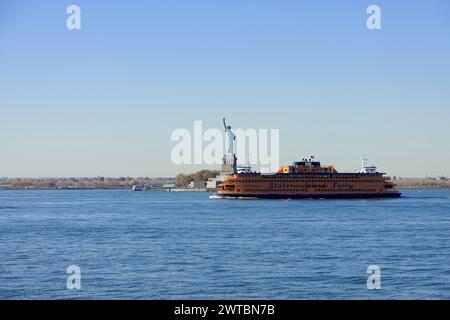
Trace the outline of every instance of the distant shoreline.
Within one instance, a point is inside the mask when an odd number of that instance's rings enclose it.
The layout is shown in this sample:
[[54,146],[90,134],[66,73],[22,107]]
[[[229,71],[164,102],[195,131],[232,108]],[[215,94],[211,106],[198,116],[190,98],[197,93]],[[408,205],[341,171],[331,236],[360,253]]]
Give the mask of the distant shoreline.
[[421,178],[403,178],[392,181],[397,185],[397,188],[401,190],[416,189],[422,190],[433,189],[450,189],[450,181],[447,179],[443,179]]
[[[0,191],[4,191],[8,190],[15,191],[41,191],[45,190],[52,191],[62,190],[67,191],[65,190],[76,191],[85,191],[108,190],[128,190],[132,192],[134,191],[130,188],[20,188],[0,187]],[[450,189],[450,186],[446,185],[447,186],[440,186],[436,187],[430,186],[407,186],[399,187],[396,189],[403,190],[443,190]],[[164,190],[160,189],[140,191],[138,191],[144,193],[153,192],[182,192],[180,191],[187,192],[209,192],[215,190],[203,189],[195,189],[181,188],[183,189]]]
[[[197,190],[181,189],[176,189],[175,182],[175,178],[167,177],[169,178],[134,178],[130,177],[122,178],[110,178],[99,177],[95,178],[0,178],[0,190],[130,190],[135,185],[146,187],[146,192],[168,191],[162,190],[163,186],[173,185],[170,189],[175,189],[174,191],[195,191]],[[409,190],[414,189],[418,190],[441,189],[450,189],[450,180],[446,178],[435,179],[431,178],[398,178],[393,181],[399,190]]]

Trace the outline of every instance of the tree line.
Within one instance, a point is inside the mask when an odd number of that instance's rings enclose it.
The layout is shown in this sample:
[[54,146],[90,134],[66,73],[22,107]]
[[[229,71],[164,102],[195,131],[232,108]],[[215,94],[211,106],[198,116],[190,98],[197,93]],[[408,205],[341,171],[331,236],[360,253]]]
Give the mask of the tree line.
[[206,181],[210,178],[213,178],[219,175],[219,171],[215,170],[200,170],[200,171],[190,174],[185,174],[181,173],[176,176],[176,187],[180,188],[185,187],[191,182],[194,181]]

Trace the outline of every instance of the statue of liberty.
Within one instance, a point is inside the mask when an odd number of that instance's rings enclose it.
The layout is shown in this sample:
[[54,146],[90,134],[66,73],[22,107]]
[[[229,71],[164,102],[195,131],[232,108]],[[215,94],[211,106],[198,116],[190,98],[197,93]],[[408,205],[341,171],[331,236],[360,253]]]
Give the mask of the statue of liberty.
[[223,118],[223,122],[225,129],[225,155],[231,155],[231,157],[234,153],[234,141],[236,137],[234,133],[232,132],[231,127],[226,125],[225,118]]

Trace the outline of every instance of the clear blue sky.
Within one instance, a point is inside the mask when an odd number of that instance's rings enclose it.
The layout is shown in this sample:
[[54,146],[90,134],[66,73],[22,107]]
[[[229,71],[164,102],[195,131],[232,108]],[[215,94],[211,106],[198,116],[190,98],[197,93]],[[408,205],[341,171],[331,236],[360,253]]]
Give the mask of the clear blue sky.
[[[358,169],[360,155],[366,155],[385,172],[399,176],[450,175],[450,4],[445,0],[392,1],[234,0],[86,1],[0,1],[0,176],[170,176],[182,171],[194,171],[200,167],[177,167],[170,162],[170,133],[177,128],[192,128],[193,120],[203,120],[205,127],[221,127],[221,119],[225,115],[234,128],[280,128],[282,164],[313,153],[325,163],[334,163],[339,171]],[[382,30],[371,31],[366,28],[366,8],[371,4],[380,5],[382,12]],[[81,7],[82,30],[69,31],[66,27],[66,7],[74,3]]]

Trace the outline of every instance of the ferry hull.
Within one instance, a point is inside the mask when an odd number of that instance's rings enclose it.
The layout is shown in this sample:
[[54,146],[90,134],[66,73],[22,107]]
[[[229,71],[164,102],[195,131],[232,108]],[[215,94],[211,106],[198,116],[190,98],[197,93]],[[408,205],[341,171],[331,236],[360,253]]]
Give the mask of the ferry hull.
[[359,194],[221,194],[219,195],[221,199],[231,198],[235,199],[240,198],[247,198],[270,199],[362,199],[385,198],[397,198],[401,196],[400,192],[396,193],[392,192],[393,193],[381,193]]

